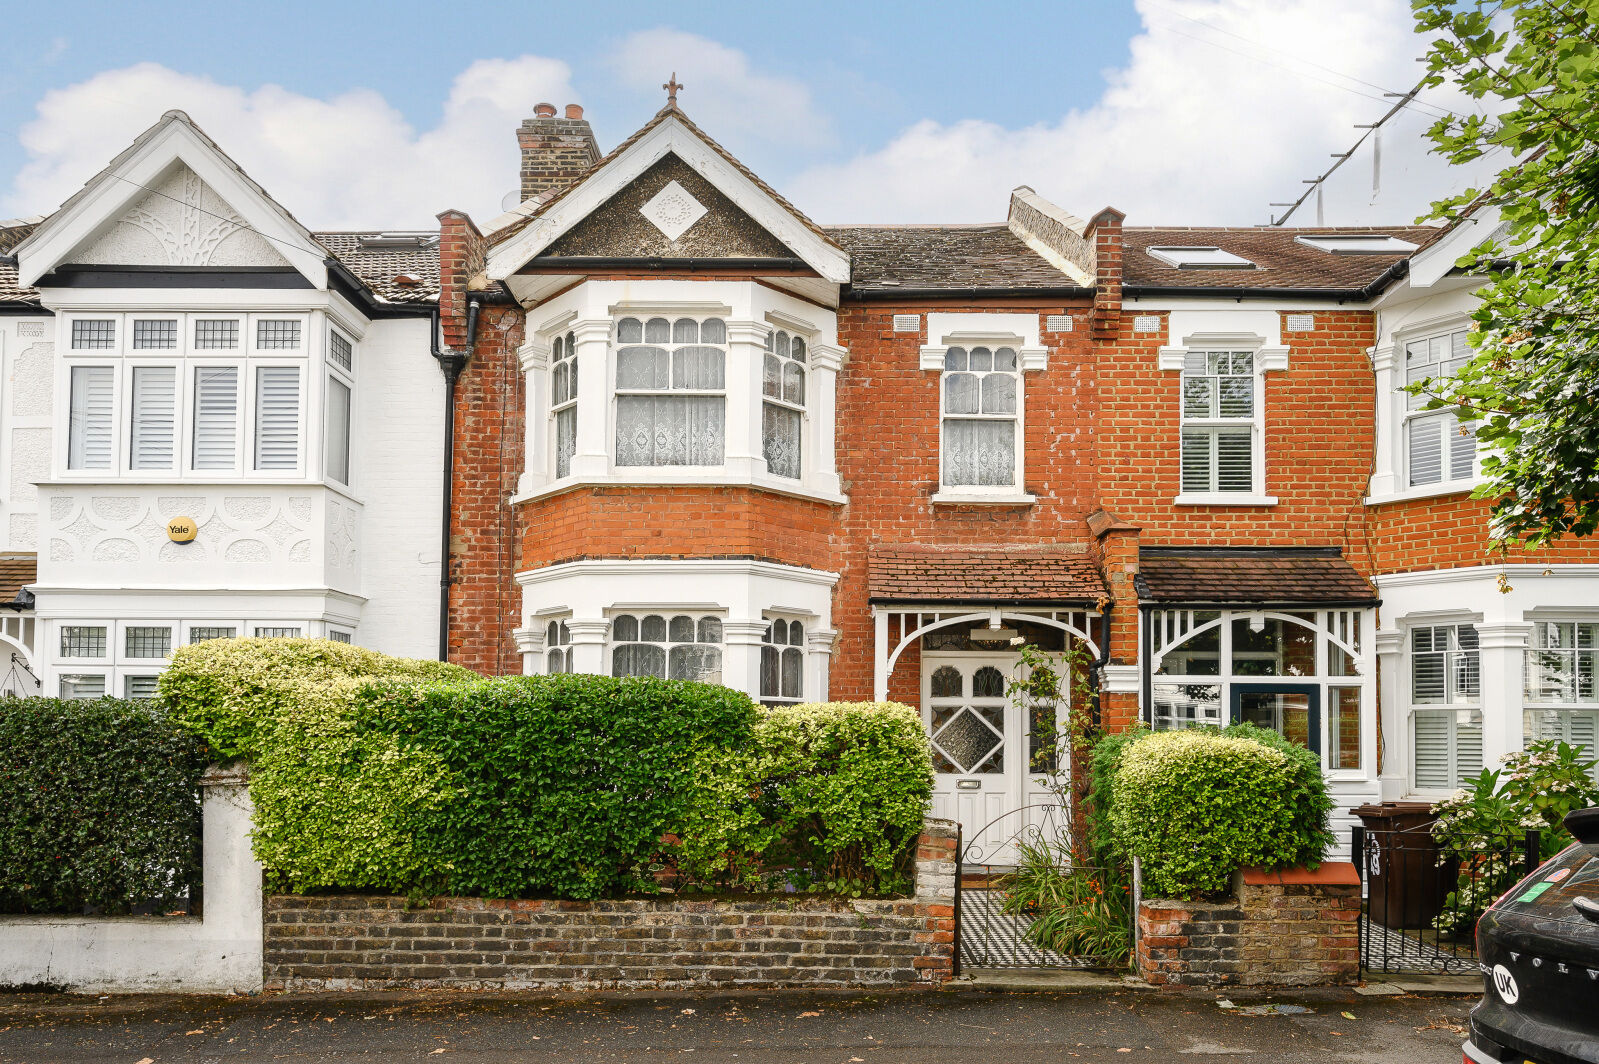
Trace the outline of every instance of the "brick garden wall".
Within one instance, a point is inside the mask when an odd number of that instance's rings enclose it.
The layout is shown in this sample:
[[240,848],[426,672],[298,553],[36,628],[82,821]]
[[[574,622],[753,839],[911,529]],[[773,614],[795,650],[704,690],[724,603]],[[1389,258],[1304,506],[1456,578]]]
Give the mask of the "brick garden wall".
[[1314,873],[1301,868],[1278,873],[1247,869],[1235,876],[1233,898],[1219,903],[1152,899],[1139,906],[1136,966],[1143,979],[1157,986],[1191,986],[1346,985],[1359,981],[1358,920],[1361,905],[1359,877],[1351,864],[1338,862],[1323,864]]
[[918,845],[915,898],[897,900],[843,900],[801,896],[773,899],[663,897],[596,902],[435,898],[424,908],[407,908],[404,898],[380,896],[272,896],[266,901],[264,979],[267,989],[314,990],[377,988],[533,988],[803,986],[875,986],[940,983],[952,975],[954,940],[955,827],[930,821]]

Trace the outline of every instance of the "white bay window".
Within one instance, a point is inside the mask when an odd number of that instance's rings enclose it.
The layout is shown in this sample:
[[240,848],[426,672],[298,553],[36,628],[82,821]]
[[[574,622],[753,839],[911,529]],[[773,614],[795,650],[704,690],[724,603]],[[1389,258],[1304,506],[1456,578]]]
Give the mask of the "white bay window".
[[[225,477],[291,477],[306,474],[309,402],[319,394],[311,385],[305,317],[285,314],[145,313],[110,316],[69,316],[64,386],[67,414],[62,461],[66,473],[169,478],[195,472]],[[354,342],[329,326],[326,350],[327,377],[321,390],[324,472],[341,483],[349,483]]]
[[1428,791],[1451,790],[1462,786],[1483,769],[1483,736],[1481,694],[1481,654],[1477,628],[1469,623],[1416,626],[1409,630],[1410,700],[1412,729],[1412,777],[1415,788]]

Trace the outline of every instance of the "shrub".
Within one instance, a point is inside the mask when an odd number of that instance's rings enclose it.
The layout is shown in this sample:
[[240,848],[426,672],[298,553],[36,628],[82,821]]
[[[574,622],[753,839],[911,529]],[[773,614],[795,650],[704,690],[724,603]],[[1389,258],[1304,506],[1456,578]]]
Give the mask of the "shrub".
[[1019,841],[1017,871],[1005,878],[1002,908],[1006,913],[1033,917],[1024,933],[1026,940],[1041,948],[1073,956],[1092,957],[1110,967],[1125,967],[1131,959],[1132,937],[1131,892],[1119,869],[1061,866],[1057,849],[1045,841]]
[[704,750],[746,747],[757,709],[747,696],[724,687],[679,681],[562,675],[422,686],[384,685],[365,691],[361,701],[374,709],[369,725],[395,737],[406,751],[422,751],[447,773],[449,797],[422,814],[415,829],[451,893],[507,898],[541,892],[582,899],[649,887],[650,864],[660,854],[662,836],[687,820],[696,760]]
[[762,710],[746,745],[706,751],[694,767],[695,796],[679,829],[678,868],[689,881],[709,885],[752,887],[770,881],[773,868],[785,869],[785,885],[818,885],[841,893],[897,892],[910,886],[912,857],[933,785],[929,744],[917,711],[900,703],[806,703]]
[[284,725],[319,728],[346,716],[353,696],[363,685],[375,679],[456,680],[474,679],[477,675],[458,666],[435,661],[396,658],[361,647],[320,639],[275,638],[261,639],[244,638],[212,640],[178,648],[158,684],[161,696],[176,722],[206,739],[219,759],[255,758],[267,749],[262,728]]
[[0,912],[77,913],[88,907],[108,912],[128,912],[135,904],[175,905],[199,873],[200,800],[198,782],[207,762],[205,745],[176,726],[150,703],[117,700],[67,701],[48,698],[0,699]]
[[1093,744],[1090,755],[1089,818],[1089,838],[1095,864],[1103,866],[1126,864],[1126,856],[1118,846],[1111,824],[1111,813],[1115,783],[1122,755],[1129,745],[1151,734],[1147,726],[1141,722],[1124,731],[1100,736]]
[[[1205,728],[1150,734],[1123,749],[1114,783],[1111,820],[1117,843],[1141,861],[1146,895],[1186,896],[1220,894],[1228,888],[1233,871],[1244,866],[1280,867],[1318,863],[1331,838],[1324,824],[1330,805],[1320,768],[1313,756],[1240,730],[1224,735]],[[1306,805],[1320,813],[1306,813]]]

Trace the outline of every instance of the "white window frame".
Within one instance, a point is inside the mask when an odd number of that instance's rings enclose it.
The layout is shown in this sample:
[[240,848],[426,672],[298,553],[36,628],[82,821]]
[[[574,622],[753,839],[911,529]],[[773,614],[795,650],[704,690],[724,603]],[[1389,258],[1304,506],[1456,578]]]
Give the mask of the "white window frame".
[[[260,312],[152,309],[110,312],[74,311],[61,314],[62,335],[66,337],[56,384],[58,416],[54,466],[59,479],[98,482],[113,480],[156,483],[189,480],[299,481],[306,478],[308,446],[323,434],[310,415],[325,405],[324,389],[313,389],[310,371],[312,315],[301,312]],[[266,366],[299,366],[299,429],[294,469],[260,470],[254,469],[256,370]],[[199,469],[194,465],[195,374],[198,369],[236,367],[239,377],[233,465],[229,468]],[[172,367],[175,375],[174,458],[169,468],[135,470],[132,440],[134,370],[144,368]],[[81,367],[100,367],[112,370],[113,416],[110,464],[107,468],[79,469],[70,468],[72,370]],[[299,323],[301,340],[297,349],[257,350],[255,343],[259,321],[288,319]],[[116,340],[112,348],[73,350],[70,345],[75,321],[113,320]],[[135,320],[175,320],[177,343],[173,348],[133,349]],[[241,338],[236,348],[198,348],[197,323],[203,320],[237,320]],[[352,390],[352,466],[354,461],[354,376],[345,379]]]
[[[782,611],[769,611],[762,614],[768,625],[769,635],[778,623],[799,626],[801,634],[800,643],[784,643],[768,642],[768,634],[763,634],[756,666],[754,699],[767,706],[800,704],[810,700],[809,663],[809,640],[816,622],[814,617]],[[763,690],[766,653],[768,649],[776,650],[778,661],[778,687],[781,692],[782,659],[789,651],[798,651],[800,658],[800,689],[797,695],[768,694]]]
[[[356,474],[356,419],[357,415],[356,376],[359,359],[359,344],[348,331],[328,323],[325,340],[325,378],[321,396],[323,475],[329,481],[347,488],[352,487]],[[331,458],[334,438],[331,420],[333,408],[332,400],[333,390],[329,382],[337,382],[348,390],[349,403],[345,421],[345,457],[346,475],[342,478],[333,474]],[[351,365],[347,370],[333,358],[334,337],[342,338],[349,345]],[[304,402],[301,407],[309,409],[309,402]]]
[[[622,645],[652,645],[662,647],[665,655],[665,668],[661,678],[671,678],[671,649],[680,646],[716,646],[720,655],[720,675],[725,677],[728,666],[729,645],[726,632],[727,610],[697,606],[653,605],[618,607],[607,611],[609,626],[606,634],[605,657],[605,675],[616,677],[615,651]],[[667,640],[661,642],[647,641],[641,639],[625,640],[617,638],[617,621],[623,617],[635,617],[641,626],[649,616],[661,616],[668,626]],[[669,626],[675,617],[689,617],[695,622],[697,636],[700,621],[713,618],[721,628],[721,638],[715,642],[672,640]],[[720,679],[708,682],[720,683]]]
[[[1290,352],[1287,346],[1269,342],[1275,338],[1248,331],[1217,330],[1196,332],[1184,336],[1181,345],[1160,348],[1157,355],[1159,369],[1176,374],[1175,393],[1177,430],[1172,440],[1177,492],[1173,499],[1173,505],[1252,507],[1276,506],[1279,498],[1267,493],[1269,481],[1268,458],[1265,442],[1266,434],[1267,374],[1288,370]],[[1219,351],[1252,351],[1255,382],[1252,428],[1252,491],[1246,492],[1197,493],[1182,491],[1181,462],[1181,432],[1187,421],[1183,415],[1183,371],[1189,355]],[[1226,419],[1234,426],[1242,424],[1242,419]]]
[[[1025,446],[1025,388],[1020,355],[1020,340],[1000,343],[953,343],[946,346],[945,361],[938,380],[939,450],[939,494],[945,496],[971,495],[1013,498],[1024,494]],[[953,484],[949,482],[949,456],[945,441],[945,426],[952,421],[1011,422],[1014,431],[1012,481],[1005,485]],[[986,414],[981,411],[981,381],[999,373],[1013,378],[1015,383],[1015,411],[1010,414]],[[947,409],[948,382],[953,374],[979,375],[979,410],[974,413],[950,413]],[[1009,351],[1015,356],[1015,368],[1008,370],[949,369],[948,360],[951,353],[959,349],[969,361],[976,350],[988,351],[991,360],[997,360],[1000,351]]]
[[[1328,780],[1359,781],[1376,779],[1376,734],[1378,727],[1375,640],[1377,627],[1374,608],[1232,609],[1196,609],[1174,606],[1150,612],[1150,647],[1146,678],[1149,685],[1143,718],[1153,726],[1158,723],[1155,716],[1155,694],[1157,687],[1213,686],[1219,689],[1218,717],[1193,720],[1195,724],[1230,724],[1233,684],[1262,684],[1319,691],[1321,761]],[[1257,619],[1295,625],[1310,631],[1315,637],[1315,673],[1307,676],[1261,676],[1237,673],[1234,667],[1233,622]],[[1332,691],[1336,688],[1354,688],[1360,690],[1360,717],[1359,768],[1332,768]],[[1168,658],[1186,665],[1191,653],[1182,649],[1191,639],[1216,629],[1218,670],[1215,674],[1176,672],[1162,674],[1158,670]],[[1349,654],[1359,675],[1349,677],[1330,673],[1333,648]],[[1307,614],[1315,619],[1310,626],[1293,614]],[[1352,639],[1355,651],[1347,649]]]
[[[681,476],[725,470],[732,440],[730,432],[732,389],[728,386],[733,377],[731,336],[726,335],[731,325],[728,316],[720,312],[707,312],[701,309],[687,307],[675,312],[663,309],[651,311],[632,310],[616,314],[612,319],[607,387],[609,394],[609,459],[612,470],[627,476],[640,472]],[[621,464],[618,459],[617,436],[621,429],[620,412],[623,399],[633,397],[666,398],[717,398],[722,403],[722,461],[715,464]],[[668,354],[668,387],[659,389],[624,388],[619,385],[620,352],[623,347],[662,346],[647,339],[649,323],[656,318],[666,320],[670,329],[681,319],[693,320],[702,332],[706,320],[717,319],[723,324],[724,338],[722,344],[708,344],[698,341],[692,345],[673,340],[664,344]],[[723,385],[720,389],[671,387],[670,378],[677,350],[687,346],[719,347],[723,355]],[[627,318],[639,321],[646,338],[636,342],[620,341],[620,326]]]
[[[1038,313],[930,313],[927,317],[928,344],[920,348],[920,369],[938,372],[934,409],[939,453],[939,480],[930,501],[935,505],[973,505],[1030,506],[1038,500],[1026,490],[1027,464],[1027,375],[1047,368],[1049,354],[1040,337],[1040,317]],[[970,485],[953,486],[945,484],[944,419],[946,356],[951,347],[997,349],[1005,346],[1017,352],[1016,467],[1013,484],[1005,487]]]
[[[548,415],[546,432],[549,473],[552,482],[571,478],[571,458],[575,457],[582,410],[579,404],[583,382],[578,373],[575,332],[568,323],[544,338],[544,347],[547,352]],[[564,473],[560,469],[560,415],[571,410],[573,423],[572,455],[568,459],[568,467]],[[562,366],[566,366],[565,375],[569,384],[568,398],[558,400],[556,394],[556,382]]]
[[[1588,716],[1597,739],[1587,752],[1588,757],[1599,757],[1599,617],[1588,615],[1536,619],[1526,655],[1523,707],[1524,721],[1524,744],[1533,741],[1537,732],[1548,730],[1535,720],[1534,714],[1553,715],[1558,722],[1562,740],[1568,742],[1574,716]],[[1573,677],[1582,675],[1582,657],[1587,656],[1591,696],[1584,699],[1578,691],[1573,698],[1542,698],[1542,687],[1533,683],[1540,670],[1539,655],[1553,652],[1571,654]],[[1562,648],[1546,649],[1540,645],[1549,627],[1569,625],[1573,628],[1573,647],[1568,651]],[[1588,628],[1588,646],[1582,646],[1584,628]],[[1593,772],[1599,779],[1599,765]]]
[[[810,354],[815,331],[800,330],[786,324],[773,327],[767,334],[765,351],[762,357],[761,371],[755,378],[760,400],[760,420],[755,427],[762,457],[765,462],[765,410],[768,405],[799,415],[799,436],[797,448],[798,475],[793,477],[773,471],[768,460],[765,469],[766,475],[800,484],[805,481],[811,459],[809,453],[811,436],[810,413],[811,405],[812,366]],[[801,375],[801,397],[797,404],[783,395],[787,366],[798,365]],[[778,395],[766,392],[765,368],[767,357],[778,361]],[[790,353],[778,354],[775,350],[779,336],[786,337]],[[791,354],[795,342],[802,346],[802,358],[794,359]]]
[[[1186,350],[1184,367],[1179,370],[1178,387],[1179,422],[1177,456],[1178,460],[1178,504],[1211,501],[1224,503],[1259,499],[1265,495],[1265,396],[1258,347],[1225,345],[1191,347]],[[1188,359],[1204,359],[1208,370],[1210,356],[1224,354],[1247,354],[1250,358],[1251,412],[1248,418],[1221,417],[1219,388],[1216,397],[1217,415],[1205,417],[1191,417],[1187,411],[1185,382],[1191,378],[1187,368]],[[1210,474],[1213,485],[1219,477],[1219,453],[1215,441],[1221,430],[1247,429],[1250,437],[1250,484],[1247,490],[1221,490],[1217,487],[1202,491],[1187,491],[1182,482],[1183,434],[1191,430],[1202,430],[1211,440]],[[1208,373],[1199,376],[1216,376]]]
[[[1457,696],[1454,675],[1456,655],[1472,653],[1471,649],[1460,649],[1458,632],[1461,627],[1476,628],[1481,622],[1472,616],[1454,615],[1419,618],[1402,626],[1402,652],[1404,663],[1400,679],[1400,697],[1405,708],[1405,724],[1409,746],[1408,759],[1404,767],[1411,793],[1433,795],[1449,793],[1463,785],[1468,774],[1462,772],[1459,762],[1460,729],[1463,725],[1477,727],[1482,761],[1486,761],[1488,752],[1483,740],[1481,648],[1477,647],[1477,697]],[[1421,717],[1438,717],[1446,722],[1449,781],[1448,785],[1422,785],[1417,778],[1418,726]],[[1439,702],[1419,702],[1415,696],[1416,658],[1418,653],[1444,653],[1444,700]],[[1416,632],[1424,629],[1447,629],[1449,650],[1441,651],[1415,651]]]
[[[1413,483],[1411,436],[1412,423],[1433,420],[1446,421],[1458,434],[1460,426],[1456,413],[1449,409],[1426,410],[1422,408],[1427,401],[1425,397],[1412,395],[1405,389],[1409,381],[1409,350],[1412,345],[1444,338],[1450,345],[1456,335],[1470,332],[1470,323],[1462,318],[1446,326],[1436,326],[1396,336],[1395,355],[1399,416],[1396,428],[1400,455],[1399,473],[1403,492],[1448,492],[1469,490],[1481,480],[1481,456],[1473,438],[1471,472],[1464,477],[1451,476],[1453,445],[1449,428],[1444,429],[1440,442],[1440,480],[1423,484]],[[1447,373],[1427,379],[1444,379],[1455,374]],[[1469,360],[1473,353],[1468,345],[1465,359]]]

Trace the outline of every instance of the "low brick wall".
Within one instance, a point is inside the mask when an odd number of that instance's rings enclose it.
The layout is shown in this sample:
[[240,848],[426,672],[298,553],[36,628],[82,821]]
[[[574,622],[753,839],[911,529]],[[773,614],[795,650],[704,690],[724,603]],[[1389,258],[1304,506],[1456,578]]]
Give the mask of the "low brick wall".
[[952,975],[954,928],[955,826],[930,821],[918,843],[915,898],[899,900],[850,900],[807,897],[700,899],[662,897],[595,902],[435,898],[424,908],[407,908],[404,898],[380,896],[272,896],[265,901],[265,987],[290,990],[450,987],[482,989],[644,987],[703,988],[742,986],[876,986],[942,982]]
[[1232,898],[1221,903],[1150,899],[1139,904],[1136,965],[1140,975],[1151,984],[1173,986],[1348,985],[1359,978],[1358,921],[1361,905],[1359,876],[1351,863],[1339,862],[1323,864],[1314,871],[1298,869],[1272,873],[1248,868],[1234,876]]

